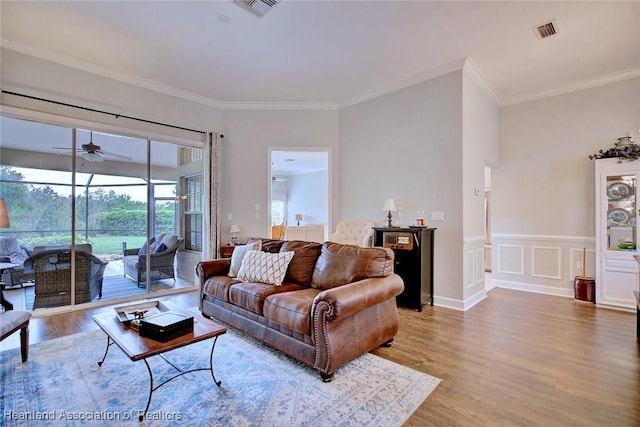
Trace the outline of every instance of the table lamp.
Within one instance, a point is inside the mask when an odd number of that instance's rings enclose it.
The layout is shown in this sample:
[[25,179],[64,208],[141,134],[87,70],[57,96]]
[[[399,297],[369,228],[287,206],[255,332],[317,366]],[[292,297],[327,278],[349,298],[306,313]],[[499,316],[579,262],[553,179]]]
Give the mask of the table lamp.
[[387,214],[388,222],[388,227],[391,228],[392,226],[392,211],[396,211],[397,210],[394,199],[393,198],[389,198],[384,201],[384,203],[382,209],[384,211],[388,211],[388,216]]
[[232,235],[231,242],[229,242],[233,245],[236,245],[238,241],[238,238],[237,233],[241,232],[237,224],[233,224],[230,229],[230,231]]
[[1,198],[0,199],[0,228],[10,228],[10,221],[7,208],[6,205],[5,199]]
[[300,226],[300,221],[304,220],[303,219],[302,214],[295,214],[295,219],[297,222],[297,226]]

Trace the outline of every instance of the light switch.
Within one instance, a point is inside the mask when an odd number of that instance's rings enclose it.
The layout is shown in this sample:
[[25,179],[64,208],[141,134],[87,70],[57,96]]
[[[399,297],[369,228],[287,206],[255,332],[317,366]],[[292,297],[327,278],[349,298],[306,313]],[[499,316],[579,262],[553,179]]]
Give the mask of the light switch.
[[227,213],[227,220],[232,220],[232,213]]
[[254,217],[255,219],[255,221],[259,221],[260,219],[260,215],[259,213],[255,213]]
[[444,221],[444,212],[438,211],[433,211],[435,212],[431,212],[431,220],[434,221]]
[[258,204],[255,204],[255,211],[260,211],[260,204],[256,203]]

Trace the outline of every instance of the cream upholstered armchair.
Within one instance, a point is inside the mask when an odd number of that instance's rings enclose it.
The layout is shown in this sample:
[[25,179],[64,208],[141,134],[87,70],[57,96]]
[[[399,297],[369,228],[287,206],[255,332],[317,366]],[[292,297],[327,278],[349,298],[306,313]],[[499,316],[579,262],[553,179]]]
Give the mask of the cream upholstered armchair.
[[329,235],[328,240],[332,242],[355,245],[365,247],[371,246],[371,240],[373,236],[373,230],[372,228],[376,226],[376,221],[365,219],[354,219],[342,221],[338,224],[335,233]]

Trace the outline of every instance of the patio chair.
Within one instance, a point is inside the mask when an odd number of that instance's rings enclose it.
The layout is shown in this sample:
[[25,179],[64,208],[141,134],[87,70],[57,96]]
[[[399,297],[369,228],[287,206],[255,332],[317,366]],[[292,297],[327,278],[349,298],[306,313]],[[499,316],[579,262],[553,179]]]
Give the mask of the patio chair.
[[[150,280],[151,281],[173,278],[175,282],[174,259],[177,251],[183,243],[184,239],[174,235],[166,235],[153,242],[147,245],[149,252]],[[140,287],[141,283],[146,282],[147,262],[147,255],[146,250],[139,249],[124,249],[123,265],[124,267],[124,276],[136,282],[137,286]],[[164,246],[158,251],[162,244]]]
[[[70,250],[49,249],[35,253],[25,261],[25,267],[33,269],[35,285],[34,289],[35,297],[33,309],[47,307],[63,306],[71,304],[71,254]],[[82,251],[75,251],[75,304],[89,302],[102,296],[102,287],[104,271],[108,262],[101,260],[93,254]]]
[[21,358],[22,362],[26,362],[28,358],[29,324],[31,316],[31,313],[19,310],[13,310],[13,306],[9,301],[5,300],[1,290],[0,291],[0,303],[5,311],[0,313],[0,341],[3,340],[20,329]]

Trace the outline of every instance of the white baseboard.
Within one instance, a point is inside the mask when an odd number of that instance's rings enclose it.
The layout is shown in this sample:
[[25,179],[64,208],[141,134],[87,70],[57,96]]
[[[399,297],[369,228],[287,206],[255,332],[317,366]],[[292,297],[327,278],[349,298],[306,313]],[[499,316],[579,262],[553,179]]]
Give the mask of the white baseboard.
[[493,286],[497,287],[544,294],[548,295],[568,297],[573,298],[574,296],[574,289],[560,288],[535,284],[511,281],[500,280],[493,278],[491,281]]

